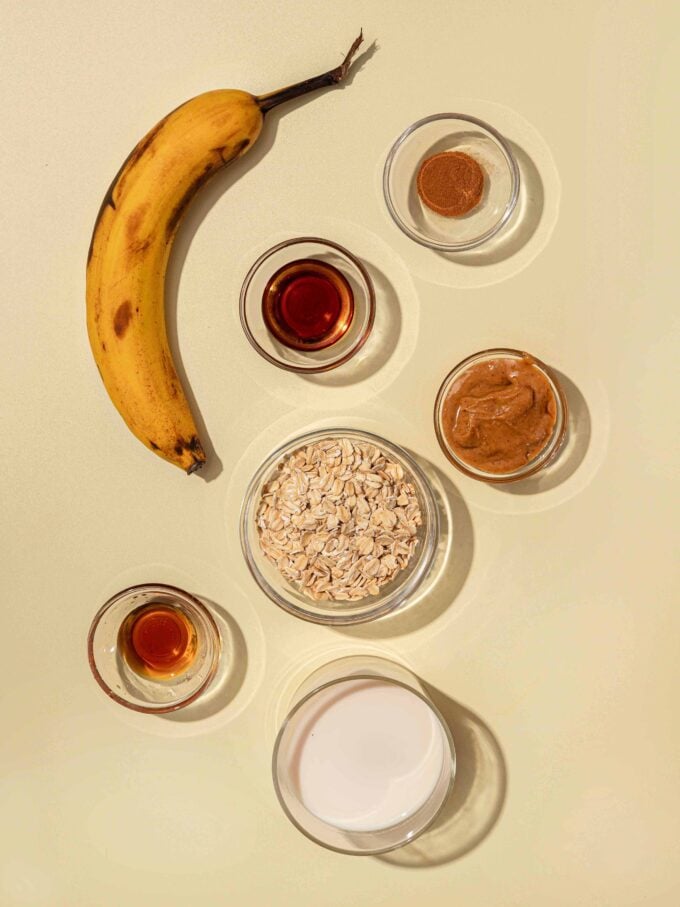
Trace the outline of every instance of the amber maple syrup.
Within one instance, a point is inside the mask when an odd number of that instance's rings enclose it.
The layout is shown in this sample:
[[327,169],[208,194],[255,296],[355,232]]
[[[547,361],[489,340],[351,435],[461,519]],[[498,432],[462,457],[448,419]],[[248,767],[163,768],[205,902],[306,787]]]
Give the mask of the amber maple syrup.
[[311,351],[324,349],[339,341],[350,327],[354,313],[354,300],[352,290],[346,278],[337,268],[320,260],[312,259],[301,259],[289,263],[280,269],[270,278],[263,293],[262,312],[264,321],[269,331],[280,342],[291,349]]
[[159,603],[152,603],[139,607],[130,613],[120,627],[118,641],[119,649],[130,668],[138,674],[157,680],[164,680],[185,673],[195,659],[197,648],[197,635],[194,625],[182,611],[172,606]]

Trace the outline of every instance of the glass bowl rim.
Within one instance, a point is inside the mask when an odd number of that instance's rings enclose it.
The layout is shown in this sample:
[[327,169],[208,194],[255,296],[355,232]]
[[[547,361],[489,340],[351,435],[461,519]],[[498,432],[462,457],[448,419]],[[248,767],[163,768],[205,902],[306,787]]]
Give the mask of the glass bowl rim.
[[[347,626],[370,622],[401,608],[416,591],[431,569],[436,553],[440,530],[440,521],[435,499],[429,480],[415,459],[401,446],[372,432],[348,427],[314,429],[292,438],[280,445],[269,454],[254,473],[245,492],[240,514],[239,529],[242,553],[251,574],[262,592],[274,603],[293,616],[314,623],[329,626]],[[247,521],[252,515],[255,505],[255,493],[265,477],[283,456],[307,445],[313,438],[353,436],[357,435],[368,442],[394,453],[409,469],[418,483],[419,496],[423,498],[427,520],[425,536],[417,564],[401,589],[396,590],[377,606],[368,611],[349,615],[319,614],[290,602],[273,587],[262,574],[255,560],[248,537]]]
[[[88,633],[87,641],[88,661],[92,673],[100,688],[112,699],[119,704],[134,711],[146,714],[159,714],[168,713],[191,704],[201,695],[212,681],[216,673],[221,652],[221,634],[214,618],[207,607],[195,596],[171,584],[159,583],[139,583],[126,588],[110,597],[99,609],[92,620]],[[206,620],[213,634],[215,645],[212,662],[208,674],[197,690],[189,696],[168,705],[150,706],[135,704],[120,696],[111,689],[101,675],[97,666],[94,651],[94,636],[101,620],[110,609],[122,599],[132,594],[156,591],[172,595],[199,611]]]
[[[269,248],[260,255],[250,267],[244,279],[239,295],[239,312],[242,328],[250,344],[262,357],[275,366],[284,370],[300,374],[317,374],[330,371],[346,363],[364,346],[374,326],[376,302],[374,285],[366,267],[355,255],[339,243],[320,237],[307,235],[284,240]],[[246,312],[246,298],[253,279],[260,266],[271,256],[282,249],[305,242],[314,243],[331,248],[347,258],[360,273],[365,284],[367,293],[368,319],[363,331],[342,357],[324,364],[311,366],[296,365],[279,359],[268,352],[259,344],[252,332]]]
[[[457,766],[457,757],[455,743],[450,729],[441,712],[426,694],[398,679],[365,672],[361,672],[338,678],[324,682],[308,692],[288,711],[277,734],[272,753],[271,770],[276,796],[286,816],[297,829],[311,841],[325,848],[335,852],[353,856],[368,856],[388,853],[414,841],[430,828],[441,814],[451,794],[455,781]],[[337,847],[319,839],[301,825],[290,812],[283,798],[277,776],[277,758],[284,734],[291,721],[304,705],[320,692],[333,686],[353,680],[371,680],[389,683],[407,690],[417,696],[426,704],[437,719],[449,748],[450,772],[447,789],[441,803],[433,815],[421,829],[403,841],[384,847],[360,851]],[[334,827],[319,818],[319,822]]]
[[[569,411],[568,403],[564,390],[553,369],[532,354],[515,348],[490,348],[469,355],[450,370],[443,380],[437,393],[434,406],[434,424],[436,437],[442,452],[453,465],[470,478],[492,484],[506,484],[522,480],[534,475],[554,461],[562,448],[567,434]],[[462,372],[476,361],[484,357],[507,358],[529,358],[546,377],[554,393],[558,411],[555,427],[551,438],[537,455],[523,467],[510,473],[489,473],[472,468],[452,452],[444,438],[440,423],[440,411],[452,380],[457,373]]]
[[[482,245],[498,233],[512,216],[518,201],[521,179],[519,168],[508,141],[492,126],[479,118],[466,114],[450,112],[429,115],[416,121],[405,129],[394,142],[389,151],[384,165],[382,185],[384,199],[391,217],[397,227],[412,240],[428,248],[440,251],[453,252],[467,251]],[[402,146],[419,128],[432,122],[450,119],[461,120],[475,124],[488,132],[500,148],[507,162],[511,176],[511,192],[504,211],[499,220],[483,234],[467,241],[456,243],[446,243],[425,238],[411,229],[400,216],[393,201],[390,189],[390,177],[395,158]]]

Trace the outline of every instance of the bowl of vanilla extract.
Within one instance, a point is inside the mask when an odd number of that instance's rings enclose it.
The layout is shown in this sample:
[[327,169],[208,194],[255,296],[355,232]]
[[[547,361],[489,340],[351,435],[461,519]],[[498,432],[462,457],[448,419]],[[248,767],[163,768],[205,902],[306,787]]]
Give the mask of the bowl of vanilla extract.
[[208,688],[215,677],[222,649],[221,635],[215,620],[209,609],[195,595],[170,585],[159,583],[146,583],[127,588],[111,597],[97,612],[92,622],[87,641],[89,665],[95,679],[103,691],[117,703],[135,711],[151,714],[171,712],[195,702]]
[[254,263],[247,273],[240,293],[240,318],[246,337],[257,352],[270,363],[285,370],[308,374],[329,371],[346,363],[363,347],[372,329],[375,316],[375,291],[365,265],[348,250],[332,241],[315,237],[299,237],[284,241],[267,250]]

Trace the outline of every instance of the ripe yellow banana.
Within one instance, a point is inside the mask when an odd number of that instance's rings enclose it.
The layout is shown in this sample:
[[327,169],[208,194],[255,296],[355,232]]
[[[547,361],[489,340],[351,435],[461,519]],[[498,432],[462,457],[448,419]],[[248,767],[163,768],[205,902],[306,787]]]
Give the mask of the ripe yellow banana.
[[136,146],[116,176],[103,201],[96,221],[89,252],[86,279],[87,325],[92,352],[110,398],[134,435],[158,455],[192,474],[206,458],[188,402],[173,363],[166,332],[164,287],[166,269],[174,238],[183,215],[193,197],[214,173],[246,152],[258,140],[265,112],[285,101],[327,85],[339,82],[346,76],[353,55],[363,39],[360,34],[339,68],[259,98],[239,90],[215,90],[191,99],[160,121]]

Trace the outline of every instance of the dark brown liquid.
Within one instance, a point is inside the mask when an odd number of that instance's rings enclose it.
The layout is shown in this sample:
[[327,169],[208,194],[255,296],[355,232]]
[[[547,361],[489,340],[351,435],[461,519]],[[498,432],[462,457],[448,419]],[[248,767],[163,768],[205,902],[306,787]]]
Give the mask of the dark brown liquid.
[[119,650],[132,670],[141,675],[157,679],[167,679],[183,673],[188,669],[194,660],[197,648],[197,638],[194,626],[185,614],[173,606],[152,603],[139,608],[130,613],[121,626],[118,640]]
[[277,271],[270,279],[264,291],[262,307],[263,318],[268,329],[279,342],[292,349],[312,351],[327,348],[341,339],[350,327],[354,312],[354,302],[352,290],[344,275],[334,267],[314,258],[293,261]]

